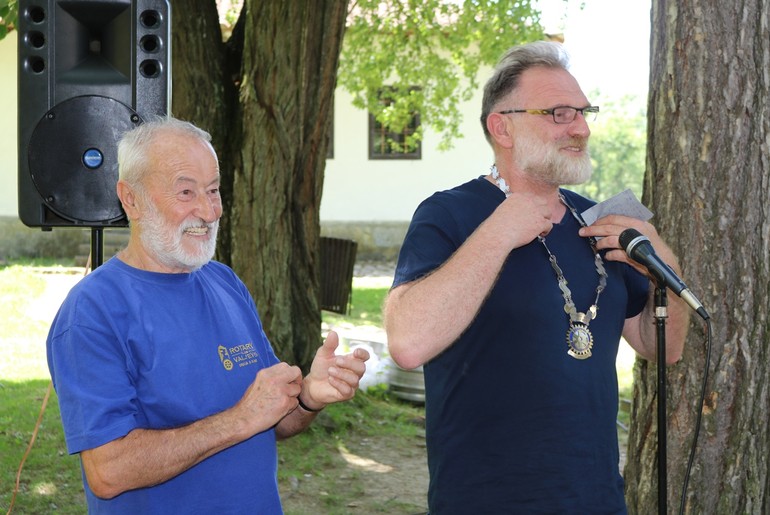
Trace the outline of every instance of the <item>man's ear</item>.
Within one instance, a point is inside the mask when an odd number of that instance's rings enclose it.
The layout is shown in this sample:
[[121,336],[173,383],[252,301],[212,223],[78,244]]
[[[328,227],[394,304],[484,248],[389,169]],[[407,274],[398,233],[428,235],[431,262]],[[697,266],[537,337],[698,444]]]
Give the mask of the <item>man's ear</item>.
[[502,148],[512,148],[514,139],[511,126],[508,122],[506,115],[492,112],[488,116],[486,122],[488,130],[493,141]]
[[141,211],[137,203],[137,197],[136,193],[131,186],[126,183],[125,181],[119,180],[117,184],[117,194],[121,202],[123,208],[129,220],[135,220],[139,218]]

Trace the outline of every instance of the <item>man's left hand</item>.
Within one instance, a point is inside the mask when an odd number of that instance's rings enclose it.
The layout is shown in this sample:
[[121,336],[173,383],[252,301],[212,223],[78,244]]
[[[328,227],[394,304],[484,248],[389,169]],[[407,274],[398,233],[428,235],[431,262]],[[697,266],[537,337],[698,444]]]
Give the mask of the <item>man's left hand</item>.
[[365,363],[370,357],[366,350],[359,348],[347,355],[334,355],[339,343],[339,338],[336,332],[331,331],[322,345],[317,351],[309,373],[303,380],[303,387],[299,397],[307,407],[314,410],[322,408],[328,404],[348,400],[354,396],[360,381],[366,369]]

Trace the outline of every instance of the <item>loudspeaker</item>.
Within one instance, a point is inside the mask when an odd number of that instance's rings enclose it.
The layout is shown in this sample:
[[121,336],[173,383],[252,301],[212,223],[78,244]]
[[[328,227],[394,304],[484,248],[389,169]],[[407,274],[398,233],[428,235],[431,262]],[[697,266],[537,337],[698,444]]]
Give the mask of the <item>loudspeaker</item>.
[[171,95],[170,3],[166,0],[20,0],[18,22],[18,179],[19,217],[26,226],[48,228],[70,226],[93,227],[122,227],[128,225],[115,190],[118,178],[117,144],[123,133],[153,116],[168,114]]

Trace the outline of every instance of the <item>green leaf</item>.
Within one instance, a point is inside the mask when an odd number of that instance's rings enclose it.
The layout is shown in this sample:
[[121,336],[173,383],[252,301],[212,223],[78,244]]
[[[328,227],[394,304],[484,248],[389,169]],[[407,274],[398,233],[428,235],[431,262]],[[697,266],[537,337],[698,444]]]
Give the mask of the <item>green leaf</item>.
[[[460,104],[470,98],[479,88],[477,75],[481,67],[493,65],[507,49],[514,45],[544,38],[539,12],[526,0],[469,0],[459,1],[437,0],[359,0],[349,15],[340,63],[338,84],[352,94],[354,106],[373,112],[378,122],[395,130],[396,125],[405,123],[415,112],[420,114],[422,126],[429,126],[441,136],[439,149],[451,148],[452,142],[462,136],[459,131],[461,121]],[[392,103],[385,110],[379,100],[379,94],[385,86],[393,88]],[[411,142],[421,137],[419,133],[409,138]]]
[[2,39],[10,32],[16,28],[18,17],[18,0],[0,0],[0,39]]

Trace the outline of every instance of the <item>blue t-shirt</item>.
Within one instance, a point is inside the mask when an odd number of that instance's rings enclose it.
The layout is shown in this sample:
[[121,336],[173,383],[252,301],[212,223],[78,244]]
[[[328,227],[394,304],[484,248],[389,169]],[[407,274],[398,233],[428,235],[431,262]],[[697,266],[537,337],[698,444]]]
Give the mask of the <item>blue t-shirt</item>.
[[[566,338],[569,322],[564,306],[565,302],[544,246],[538,240],[510,252],[498,279],[473,322],[453,345],[425,365],[427,444],[430,475],[429,504],[431,515],[458,514],[544,513],[574,514],[625,513],[616,426],[618,394],[615,360],[625,319],[639,314],[647,301],[648,280],[624,263],[603,261],[609,277],[598,304],[598,316],[588,326],[595,339],[591,357],[580,361],[568,355]],[[495,185],[481,177],[448,191],[436,193],[419,206],[410,225],[398,259],[394,286],[425,276],[445,262],[506,197]],[[594,302],[599,278],[589,240],[578,235],[579,224],[568,210],[545,239],[569,284],[577,311],[585,312]],[[562,189],[564,197],[580,214],[594,202]]]
[[[137,428],[156,429],[179,427],[234,406],[254,380],[258,371],[279,362],[265,336],[253,301],[246,287],[227,266],[213,261],[189,274],[165,274],[137,270],[114,257],[85,277],[71,291],[52,324],[47,343],[49,369],[57,392],[68,450],[71,454],[103,445]],[[269,430],[220,452],[161,485],[126,492],[110,500],[96,498],[84,482],[90,513],[229,513],[282,513],[277,485],[277,462],[274,430]]]

